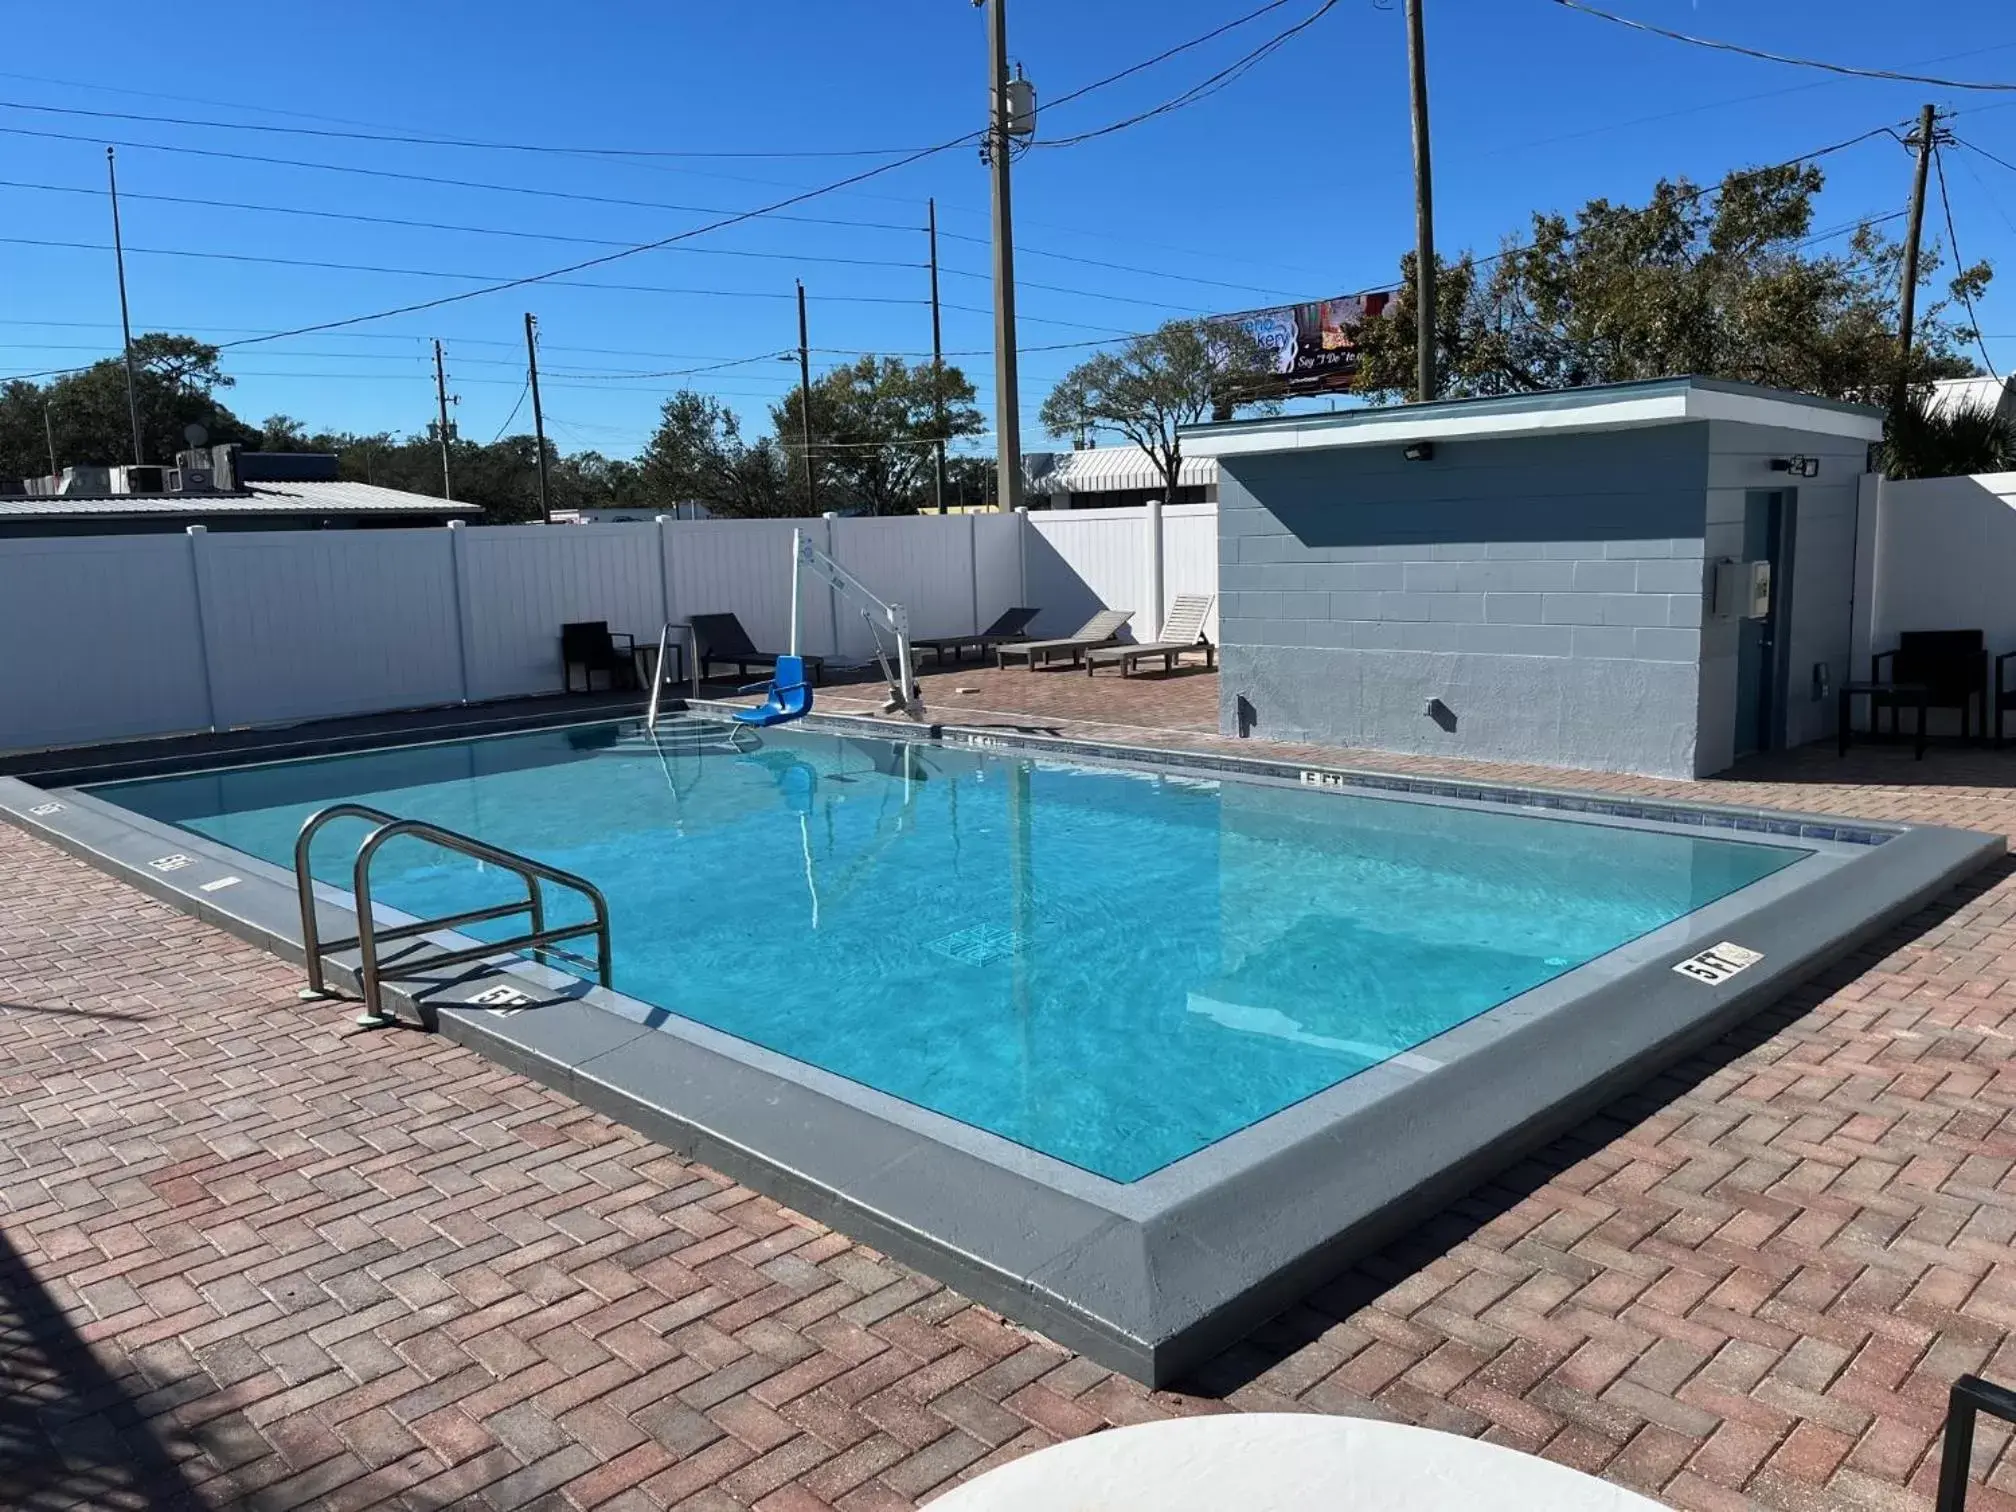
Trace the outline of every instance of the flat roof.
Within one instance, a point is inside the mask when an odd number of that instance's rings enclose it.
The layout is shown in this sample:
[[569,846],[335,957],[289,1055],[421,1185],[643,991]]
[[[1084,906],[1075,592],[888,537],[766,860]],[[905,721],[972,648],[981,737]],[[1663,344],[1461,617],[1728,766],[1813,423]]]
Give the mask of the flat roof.
[[1515,395],[1453,400],[1199,425],[1182,429],[1185,455],[1216,457],[1255,453],[1613,430],[1712,420],[1766,425],[1870,442],[1882,439],[1882,412],[1871,407],[1734,382],[1696,377],[1680,377]]
[[408,514],[481,515],[481,506],[362,483],[327,481],[250,482],[240,491],[200,493],[57,495],[0,495],[0,519],[54,519],[157,516],[198,517],[209,515],[395,515]]

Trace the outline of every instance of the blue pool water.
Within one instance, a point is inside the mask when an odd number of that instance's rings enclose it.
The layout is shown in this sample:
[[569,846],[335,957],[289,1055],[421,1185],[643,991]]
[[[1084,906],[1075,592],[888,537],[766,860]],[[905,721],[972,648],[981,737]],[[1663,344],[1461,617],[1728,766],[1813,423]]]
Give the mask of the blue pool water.
[[[577,728],[110,785],[103,798],[284,865],[304,817],[341,798],[431,820],[587,876],[611,903],[617,988],[663,1008],[1119,1181],[1135,1180],[1801,858],[1801,849],[1560,818],[1098,768],[802,732],[751,733],[740,750],[686,725],[654,746],[635,725]],[[382,901],[417,914],[442,914],[507,896],[506,878],[403,838],[383,850],[373,880]],[[363,825],[337,822],[317,845],[316,875],[342,886]]]

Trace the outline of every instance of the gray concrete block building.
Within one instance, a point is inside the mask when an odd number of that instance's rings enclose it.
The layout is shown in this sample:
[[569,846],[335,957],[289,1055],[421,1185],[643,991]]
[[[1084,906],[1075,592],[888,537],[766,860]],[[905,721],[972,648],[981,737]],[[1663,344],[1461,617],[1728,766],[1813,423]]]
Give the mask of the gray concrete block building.
[[1882,423],[1875,410],[1736,384],[1682,379],[1205,426],[1184,433],[1185,451],[1220,463],[1221,727],[1227,732],[1355,747],[1678,776],[1708,775],[1750,751],[1800,744],[1832,731],[1835,686],[1850,673],[1858,485]]

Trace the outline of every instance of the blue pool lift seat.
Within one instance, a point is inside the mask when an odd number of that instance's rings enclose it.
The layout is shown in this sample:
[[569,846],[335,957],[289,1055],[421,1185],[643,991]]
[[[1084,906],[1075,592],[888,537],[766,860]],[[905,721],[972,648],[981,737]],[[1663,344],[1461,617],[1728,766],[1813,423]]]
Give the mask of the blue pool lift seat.
[[755,708],[737,711],[730,717],[739,724],[767,727],[804,718],[812,709],[813,694],[805,672],[805,659],[797,655],[784,655],[777,658],[774,679],[742,688],[742,692],[765,692],[767,701]]

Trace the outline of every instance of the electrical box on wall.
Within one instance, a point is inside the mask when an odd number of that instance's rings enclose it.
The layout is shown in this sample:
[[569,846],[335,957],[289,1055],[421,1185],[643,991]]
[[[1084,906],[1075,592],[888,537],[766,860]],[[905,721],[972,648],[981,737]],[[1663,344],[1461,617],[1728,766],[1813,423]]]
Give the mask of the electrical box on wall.
[[1714,584],[1714,611],[1718,616],[1747,619],[1760,619],[1769,615],[1771,604],[1771,566],[1767,560],[1747,561],[1724,560],[1717,563]]

